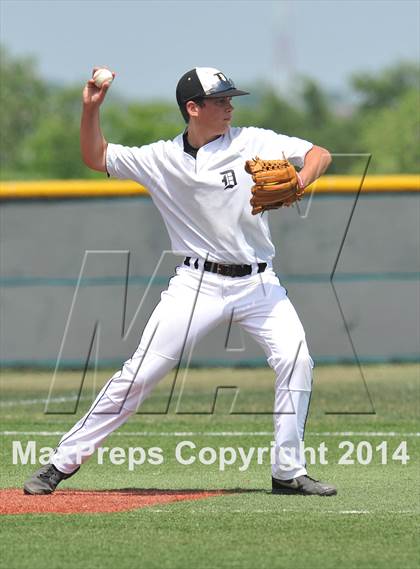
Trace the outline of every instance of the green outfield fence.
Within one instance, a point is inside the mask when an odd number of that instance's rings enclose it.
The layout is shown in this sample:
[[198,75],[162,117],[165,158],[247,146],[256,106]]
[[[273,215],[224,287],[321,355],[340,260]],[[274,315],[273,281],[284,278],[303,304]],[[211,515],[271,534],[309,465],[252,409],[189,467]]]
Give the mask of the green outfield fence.
[[[2,298],[2,316],[0,326],[0,364],[3,368],[32,367],[37,369],[54,367],[56,350],[42,346],[32,349],[31,344],[50,324],[55,331],[46,330],[45,344],[53,344],[57,336],[63,333],[63,321],[50,322],[57,312],[48,306],[68,303],[77,285],[83,289],[94,288],[106,297],[106,290],[125,285],[126,277],[122,274],[104,274],[79,278],[74,250],[69,254],[66,248],[68,240],[60,234],[60,216],[65,216],[60,207],[75,207],[85,221],[64,219],[68,223],[78,222],[69,239],[77,239],[79,233],[92,223],[93,202],[106,210],[105,222],[100,218],[90,230],[106,237],[113,209],[122,208],[123,215],[149,197],[147,189],[132,181],[97,180],[0,181],[1,223],[0,291]],[[393,303],[401,303],[402,309],[391,316],[393,325],[397,324],[394,349],[390,338],[383,339],[389,346],[382,354],[373,343],[371,351],[360,355],[359,361],[367,363],[419,361],[418,299],[420,275],[418,269],[420,222],[420,175],[401,175],[379,176],[336,176],[324,176],[307,189],[307,194],[321,197],[323,202],[321,224],[340,210],[336,198],[343,198],[349,211],[356,196],[362,197],[372,210],[367,222],[357,227],[357,236],[362,243],[360,250],[355,249],[354,258],[362,256],[373,240],[383,240],[384,260],[374,251],[371,265],[367,259],[361,270],[335,271],[334,284],[354,291],[358,287],[366,297],[382,295],[383,301],[361,326],[374,325],[375,314],[385,311],[392,290]],[[317,270],[310,253],[304,258],[308,239],[318,239],[309,230],[295,256],[303,255],[300,272],[283,271],[280,278],[287,288],[295,286],[298,305],[305,311],[305,294],[299,299],[299,286],[312,285],[317,295],[331,284],[331,266]],[[153,218],[155,209],[151,205],[135,211],[144,216],[128,248],[140,250],[140,257],[156,258],[148,250],[162,245],[153,236],[163,239],[163,232]],[[265,366],[265,359],[257,353],[248,353],[234,362],[214,354],[210,358],[203,354],[194,361],[196,366]],[[50,232],[38,247],[57,239],[57,254],[74,261],[67,274],[59,269],[55,257],[42,265],[42,255],[35,250],[43,225],[45,232]],[[352,353],[329,353],[321,347],[316,355],[316,363],[356,363]],[[286,239],[281,243],[287,257],[294,253],[299,231],[289,216]],[[147,287],[151,279],[149,259],[149,272],[134,271],[129,277],[129,285]],[[81,368],[86,363],[76,357],[62,358],[61,368]],[[114,367],[121,362],[122,355],[100,359],[100,367]],[[169,278],[158,274],[153,277],[153,286],[164,289]],[[378,328],[370,335],[386,334],[386,322],[378,321]],[[371,340],[366,329],[359,340],[362,345]],[[151,226],[148,239],[144,238],[143,229],[148,222]],[[320,257],[325,253],[325,244],[321,239],[318,249]],[[358,297],[354,298],[352,311],[357,313]],[[336,210],[329,211],[329,201],[334,201]],[[396,321],[409,317],[409,325]],[[372,202],[380,204],[379,210],[372,208]],[[29,248],[26,256],[22,252],[25,245]],[[77,243],[82,251],[84,242]],[[338,225],[343,231],[345,222]],[[15,351],[17,343],[22,347]]]

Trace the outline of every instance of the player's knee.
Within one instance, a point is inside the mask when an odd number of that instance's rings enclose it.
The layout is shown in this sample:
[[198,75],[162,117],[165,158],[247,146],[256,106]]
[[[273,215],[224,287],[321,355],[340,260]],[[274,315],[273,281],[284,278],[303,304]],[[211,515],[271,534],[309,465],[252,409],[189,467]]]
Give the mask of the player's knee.
[[297,353],[283,354],[277,357],[270,357],[268,363],[273,369],[276,375],[276,388],[280,388],[295,389],[309,391],[312,389],[312,379],[313,361],[306,349]]
[[277,355],[273,355],[267,359],[270,366],[277,373],[281,371],[288,370],[292,372],[296,369],[308,369],[312,370],[314,364],[306,347],[301,347],[295,351],[283,352]]

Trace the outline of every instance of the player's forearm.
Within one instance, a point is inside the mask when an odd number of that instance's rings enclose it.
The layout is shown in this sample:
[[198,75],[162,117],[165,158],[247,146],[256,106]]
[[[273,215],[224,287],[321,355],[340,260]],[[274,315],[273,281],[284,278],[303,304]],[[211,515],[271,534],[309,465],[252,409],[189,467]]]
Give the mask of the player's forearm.
[[106,156],[107,142],[101,132],[99,114],[99,107],[92,108],[84,105],[81,119],[80,138],[80,142],[82,158],[85,164],[91,169],[99,171],[106,172]]
[[327,169],[331,163],[332,159],[331,154],[324,148],[317,146],[313,146],[313,148],[305,155],[304,166],[299,173],[300,178],[304,186],[305,187],[309,185],[322,175]]

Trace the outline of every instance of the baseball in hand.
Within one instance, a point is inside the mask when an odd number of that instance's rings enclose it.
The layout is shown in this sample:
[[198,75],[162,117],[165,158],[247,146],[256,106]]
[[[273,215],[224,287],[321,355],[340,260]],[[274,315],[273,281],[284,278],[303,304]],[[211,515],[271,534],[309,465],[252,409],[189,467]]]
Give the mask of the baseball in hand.
[[101,88],[104,82],[110,82],[110,84],[113,80],[113,76],[112,72],[108,69],[104,68],[99,68],[101,69],[96,70],[93,76],[93,78],[95,85],[99,88]]

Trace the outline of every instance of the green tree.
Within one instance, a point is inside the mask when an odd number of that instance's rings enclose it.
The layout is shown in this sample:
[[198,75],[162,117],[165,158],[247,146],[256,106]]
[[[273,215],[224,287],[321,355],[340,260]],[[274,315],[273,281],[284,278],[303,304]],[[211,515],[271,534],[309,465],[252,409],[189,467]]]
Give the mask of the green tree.
[[359,130],[360,150],[372,154],[369,172],[385,174],[398,173],[415,173],[419,172],[420,124],[420,65],[410,62],[400,62],[380,71],[377,75],[359,74],[353,77],[352,83],[360,99],[359,106],[353,116],[354,123]]
[[48,90],[46,82],[40,76],[35,61],[28,57],[24,58],[12,56],[4,46],[0,46],[0,174],[2,178],[19,175],[22,167],[22,145],[26,137],[33,133],[41,121],[47,105],[46,101]]
[[360,135],[361,143],[364,150],[372,154],[369,171],[376,174],[411,173],[418,173],[420,161],[420,95],[418,90],[411,89],[398,98],[391,107],[384,107],[369,113],[365,118]]
[[302,128],[302,137],[328,149],[333,154],[333,161],[328,171],[329,174],[345,174],[355,167],[360,170],[361,159],[357,155],[360,151],[359,133],[353,121],[354,109],[349,109],[345,112],[341,111],[333,97],[327,93],[312,79],[304,78],[302,83],[301,94],[304,116],[304,124]]
[[42,178],[81,178],[92,177],[91,171],[83,164],[80,154],[79,133],[81,106],[81,91],[79,87],[62,88],[55,90],[50,96],[48,102],[48,108],[44,113],[42,121],[34,132],[26,138],[23,147],[23,162],[25,170],[30,173]]
[[411,62],[403,61],[386,68],[375,75],[368,73],[363,73],[355,74],[351,79],[351,85],[360,98],[360,111],[366,111],[391,106],[398,103],[398,99],[408,91],[420,88],[420,67],[417,63]]
[[265,85],[260,85],[254,89],[251,86],[250,91],[258,93],[244,103],[234,101],[234,105],[238,107],[235,112],[235,124],[242,126],[254,126],[273,130],[277,132],[298,136],[304,123],[301,109],[297,107],[277,93],[272,86]]
[[130,146],[139,146],[152,143],[158,140],[164,140],[171,139],[181,132],[186,127],[177,106],[166,102],[138,103],[118,101],[114,104],[104,105],[102,125],[105,137],[110,141]]

